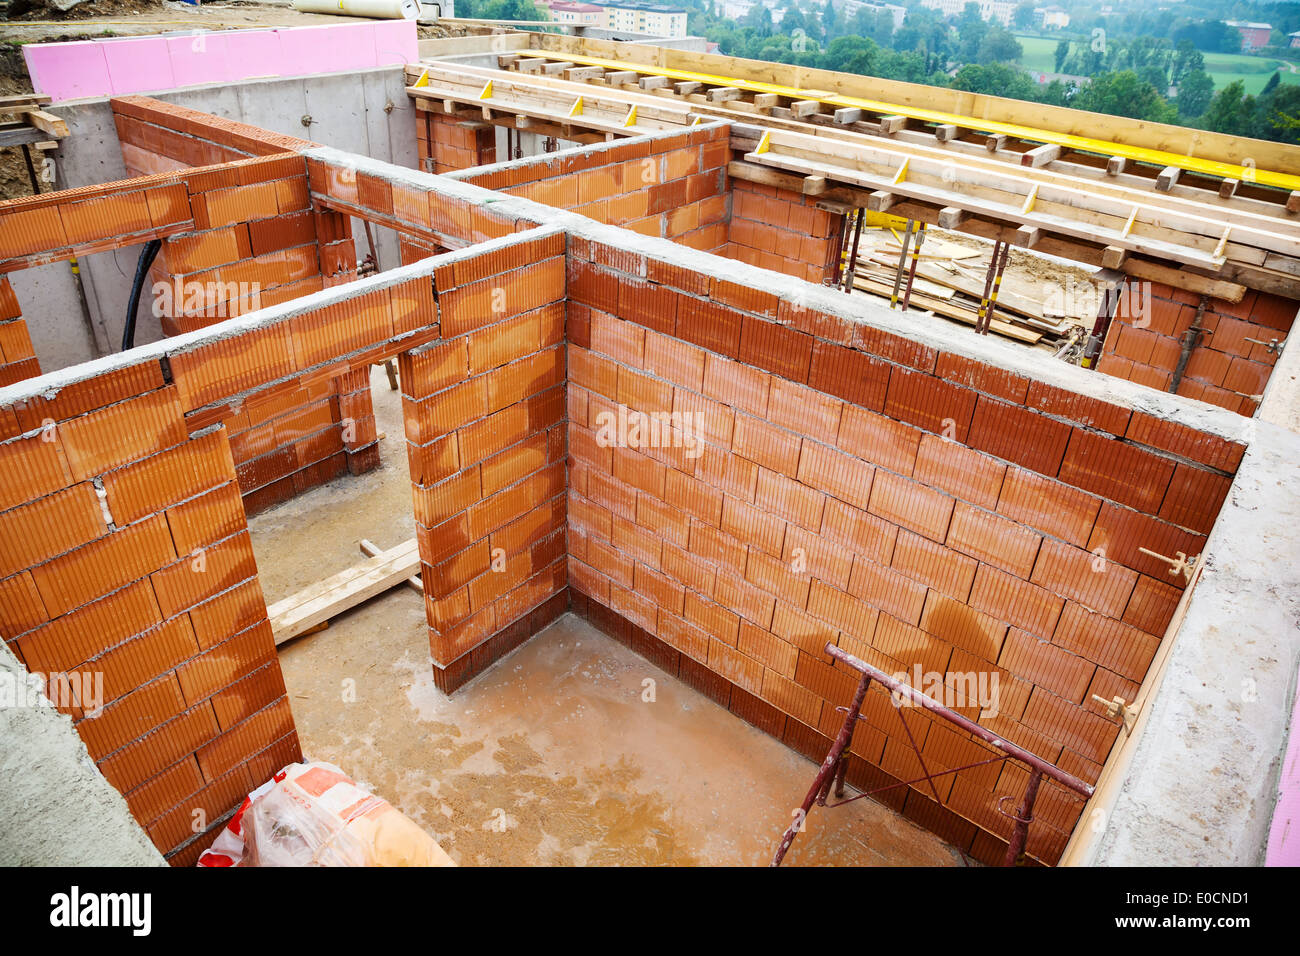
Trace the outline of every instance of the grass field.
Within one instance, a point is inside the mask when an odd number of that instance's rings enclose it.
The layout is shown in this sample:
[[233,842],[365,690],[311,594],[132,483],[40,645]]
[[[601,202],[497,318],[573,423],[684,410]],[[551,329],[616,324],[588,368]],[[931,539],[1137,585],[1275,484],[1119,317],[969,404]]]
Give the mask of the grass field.
[[[1205,54],[1205,68],[1219,89],[1236,80],[1242,80],[1246,94],[1254,95],[1259,93],[1275,70],[1282,69],[1282,83],[1300,83],[1300,73],[1290,71],[1286,62],[1277,59],[1237,54]],[[1055,51],[1058,39],[1016,35],[1023,51],[1020,63],[1021,68],[1031,72],[1055,72]]]

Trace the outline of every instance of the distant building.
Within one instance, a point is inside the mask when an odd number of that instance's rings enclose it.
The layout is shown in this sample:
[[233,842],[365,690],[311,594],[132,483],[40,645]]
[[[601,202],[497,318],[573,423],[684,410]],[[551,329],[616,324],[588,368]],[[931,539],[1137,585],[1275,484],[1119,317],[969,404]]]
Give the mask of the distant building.
[[1070,23],[1070,15],[1062,8],[1058,6],[1051,6],[1043,8],[1035,8],[1034,12],[1042,29],[1062,29],[1068,27]]
[[756,4],[748,0],[725,0],[721,4],[721,15],[726,18],[737,22],[744,19],[750,12]]
[[1248,52],[1262,48],[1268,45],[1272,29],[1271,25],[1266,23],[1239,21],[1224,21],[1226,25],[1238,30],[1242,37],[1241,52]]
[[987,21],[996,21],[1010,27],[1017,4],[1008,0],[921,0],[921,6],[936,10],[946,17],[960,15],[968,2],[977,2],[981,18]]
[[902,27],[906,14],[906,7],[886,3],[864,2],[864,0],[836,0],[835,7],[841,14],[850,19],[854,17],[860,9],[866,9],[878,12],[887,12],[891,15],[894,31]]
[[654,4],[630,3],[604,4],[606,16],[605,26],[612,30],[641,33],[664,37],[685,37],[687,33],[687,13],[685,9]]
[[560,22],[588,26],[604,26],[606,19],[605,7],[589,3],[573,2],[569,0],[553,0],[548,5],[553,20]]
[[1288,33],[1289,47],[1294,48],[1300,47],[1300,31]]

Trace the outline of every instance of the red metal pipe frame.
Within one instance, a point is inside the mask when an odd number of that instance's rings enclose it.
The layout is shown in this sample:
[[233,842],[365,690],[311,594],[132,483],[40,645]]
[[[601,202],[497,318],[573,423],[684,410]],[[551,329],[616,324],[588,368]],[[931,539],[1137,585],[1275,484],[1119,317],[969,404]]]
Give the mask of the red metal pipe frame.
[[[1093,796],[1094,787],[939,703],[928,696],[829,642],[824,650],[833,658],[856,670],[862,675],[842,727],[820,768],[794,822],[786,829],[770,866],[779,866],[813,805],[827,806],[826,799],[833,782],[837,797],[842,796],[847,760],[844,755],[849,746],[868,687],[874,680],[892,694],[897,694],[941,717],[1002,752],[1000,756],[968,766],[972,767],[1002,759],[1016,759],[1031,769],[1029,783],[1013,818],[1015,822],[1004,865],[1014,865],[1022,860],[1034,806],[1043,776],[1048,777],[1068,789],[1086,798]],[[885,787],[882,791],[926,779],[933,786],[933,778],[968,768],[958,768],[933,775],[921,764],[926,777]]]

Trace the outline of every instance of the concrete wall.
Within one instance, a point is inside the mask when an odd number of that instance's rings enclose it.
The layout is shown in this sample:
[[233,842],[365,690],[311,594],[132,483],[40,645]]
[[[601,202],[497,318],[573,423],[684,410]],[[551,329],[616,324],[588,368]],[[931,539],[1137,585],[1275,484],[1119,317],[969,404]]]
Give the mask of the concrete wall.
[[[38,707],[0,705],[0,739],[6,741],[0,751],[0,866],[140,866],[163,865],[163,860],[129,812],[126,802],[96,768],[68,716],[57,710],[41,695]],[[28,673],[11,651],[0,641],[0,687],[7,693],[27,686]]]
[[[412,103],[404,92],[403,67],[392,67],[351,73],[328,74],[314,77],[263,80],[225,86],[202,86],[153,94],[159,99],[408,167],[417,165]],[[15,273],[11,278],[26,315],[43,371],[67,367],[119,349],[126,308],[140,246],[86,257],[80,264],[90,320],[82,312],[70,268],[65,262]],[[53,109],[69,124],[70,136],[63,140],[57,157],[58,189],[100,184],[126,177],[109,102],[98,99],[59,105]],[[382,268],[391,268],[400,262],[396,236],[387,230],[375,230],[376,253]],[[146,299],[141,304],[136,343],[141,344],[161,339],[163,332]],[[359,221],[353,223],[359,257],[368,249],[363,226]]]

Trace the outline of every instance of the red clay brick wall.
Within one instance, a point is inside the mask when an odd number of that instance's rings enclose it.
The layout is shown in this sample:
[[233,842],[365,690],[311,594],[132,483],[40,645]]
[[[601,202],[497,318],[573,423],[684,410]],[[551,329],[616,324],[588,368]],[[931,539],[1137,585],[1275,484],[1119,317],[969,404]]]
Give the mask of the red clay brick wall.
[[[100,673],[106,706],[99,717],[84,713],[81,697],[66,705],[101,772],[125,794],[132,811],[173,864],[191,865],[247,791],[300,755],[253,557],[225,422],[269,418],[276,436],[296,448],[319,443],[311,422],[278,419],[268,411],[281,402],[291,409],[312,402],[354,399],[371,364],[440,337],[431,277],[415,274],[338,302],[130,366],[12,400],[0,410],[0,635],[33,673]],[[365,454],[374,420],[357,423],[357,431],[330,455]],[[192,830],[196,808],[206,829]]]
[[8,385],[40,374],[40,369],[19,304],[8,279],[0,275],[0,386]]
[[[86,715],[95,697],[79,696],[66,707],[98,767],[125,798],[159,850],[186,864],[213,838],[218,821],[257,783],[300,754],[265,609],[225,432],[220,429],[190,436],[176,385],[166,385],[156,361],[61,389],[53,399],[35,398],[4,410],[22,433],[0,444],[6,478],[0,504],[0,632],[30,670],[43,675],[80,672],[101,675],[103,711],[97,716]],[[193,810],[204,810],[197,830]]]
[[448,693],[534,631],[523,620],[565,590],[565,459],[564,238],[558,234],[441,267],[436,274],[442,340],[400,356],[400,373],[417,528],[436,681]]
[[[814,311],[800,310],[774,295],[603,246],[572,240],[569,281],[570,586],[608,609],[700,686],[724,686],[732,709],[808,753],[824,754],[856,681],[821,650],[829,640],[885,669],[998,673],[1001,712],[982,724],[1092,782],[1118,732],[1090,695],[1133,697],[1182,593],[1164,567],[1136,550],[1199,553],[1241,455],[1241,447]],[[994,812],[995,796],[1021,791],[1023,776],[996,764],[938,779],[943,809],[919,789],[890,795],[914,818],[969,845],[1009,835],[1008,820]],[[698,459],[678,447],[610,447],[597,440],[597,416],[621,405],[647,413],[693,412],[706,442]],[[880,694],[855,738],[859,778],[875,786],[922,776],[894,708]],[[986,748],[917,711],[905,713],[931,770],[986,759]],[[1057,859],[1083,805],[1050,786],[1030,836],[1030,852],[1048,863]]]
[[[305,160],[299,154],[285,151],[284,138],[143,97],[130,97],[112,101],[124,158],[130,170],[173,169],[184,177],[194,229],[165,239],[151,272],[151,282],[169,290],[155,301],[166,335],[190,332],[260,308],[270,306],[356,278],[356,255],[347,216],[312,206]],[[247,511],[253,514],[351,470],[354,474],[378,464],[377,444],[372,433],[368,445],[346,440],[355,423],[374,425],[369,389],[350,388],[345,397],[327,381],[301,386],[265,402],[252,402],[228,421],[231,445]],[[190,164],[216,164],[213,168],[189,169]],[[273,153],[259,159],[247,155]]]
[[737,180],[732,183],[732,208],[728,243],[721,254],[767,269],[819,284],[837,279],[840,263],[843,216],[819,209],[814,198],[760,184]]
[[442,173],[496,163],[496,128],[484,122],[463,120],[444,114],[416,111],[417,139],[421,169],[427,172]]
[[[1205,331],[1189,356],[1177,393],[1253,417],[1278,355],[1259,343],[1286,339],[1300,306],[1298,302],[1273,294],[1248,290],[1239,304],[1220,299],[1209,299],[1200,324]],[[1131,296],[1120,297],[1120,307],[1108,333],[1098,370],[1167,392],[1181,354],[1183,338],[1195,318],[1200,296],[1159,283],[1144,283],[1151,288],[1146,314],[1140,314]]]
[[531,160],[457,179],[577,212],[597,221],[664,238],[705,251],[719,250],[727,241],[727,163],[730,157],[729,128],[709,127],[595,148],[578,155],[536,157]]

